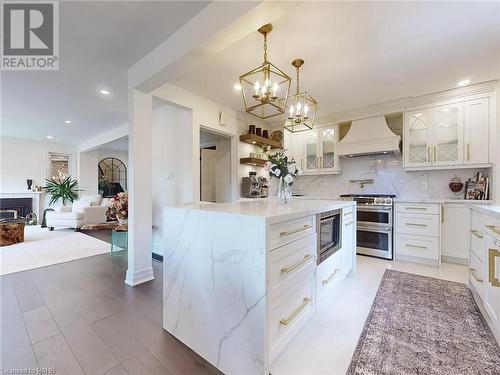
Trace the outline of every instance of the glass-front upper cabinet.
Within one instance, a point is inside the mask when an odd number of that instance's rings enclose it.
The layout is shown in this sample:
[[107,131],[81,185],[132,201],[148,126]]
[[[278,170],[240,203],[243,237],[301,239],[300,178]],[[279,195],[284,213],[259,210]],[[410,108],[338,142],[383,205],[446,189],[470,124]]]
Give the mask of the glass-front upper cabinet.
[[405,156],[405,163],[407,167],[423,166],[432,163],[431,136],[430,131],[432,113],[432,109],[429,108],[405,113],[405,135],[406,139],[404,152]]
[[335,147],[337,143],[338,137],[337,132],[337,128],[331,127],[333,128],[327,127],[329,128],[321,128],[321,146],[320,161],[320,165],[322,169],[337,169],[338,160],[335,153]]
[[462,163],[463,159],[463,103],[457,103],[434,108],[433,115],[433,135],[432,158],[434,165],[450,165]]
[[304,172],[310,171],[314,171],[318,170],[319,164],[318,165],[319,155],[318,131],[315,129],[308,131],[304,133],[304,145],[305,149],[304,156]]

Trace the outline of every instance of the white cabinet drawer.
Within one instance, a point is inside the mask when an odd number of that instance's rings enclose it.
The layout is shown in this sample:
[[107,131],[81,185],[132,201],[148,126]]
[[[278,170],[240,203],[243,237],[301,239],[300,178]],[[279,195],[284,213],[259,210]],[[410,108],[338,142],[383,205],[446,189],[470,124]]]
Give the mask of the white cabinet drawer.
[[415,258],[419,258],[431,260],[438,261],[439,248],[437,243],[439,243],[438,238],[432,237],[426,237],[403,234],[396,234],[395,240],[396,250],[396,256],[400,255],[409,256]]
[[277,223],[269,225],[269,248],[272,250],[291,242],[316,232],[316,216],[314,215]]
[[486,232],[487,233],[497,240],[500,240],[500,223],[490,219],[486,219],[485,222],[484,228]]
[[437,237],[439,236],[439,216],[434,215],[410,214],[404,213],[406,214],[396,214],[396,233],[418,235],[422,236]]
[[316,271],[316,292],[317,300],[319,301],[338,285],[338,284],[342,279],[343,276],[342,271],[342,259],[343,251],[338,251],[332,255],[324,261],[317,266]]
[[485,260],[486,255],[484,239],[484,232],[478,229],[471,229],[470,232],[470,247],[471,253],[475,254],[476,258],[477,256],[481,262],[485,263],[486,258]]
[[344,221],[348,221],[354,219],[354,206],[350,206],[342,209],[342,216]]
[[270,303],[270,321],[268,322],[269,332],[270,361],[272,362],[282,351],[293,337],[314,313],[315,307],[314,272],[313,272],[296,284],[277,300]]
[[481,298],[484,298],[484,278],[485,266],[483,262],[473,253],[471,253],[470,257],[469,278],[470,282],[479,294]]
[[395,203],[395,211],[402,213],[415,213],[426,214],[439,215],[439,204],[417,203]]
[[316,265],[317,243],[317,235],[314,233],[308,236],[288,244],[273,251],[269,255],[270,265],[268,270],[269,274],[269,282],[271,299],[282,294],[284,290],[291,286],[297,280],[314,271]]

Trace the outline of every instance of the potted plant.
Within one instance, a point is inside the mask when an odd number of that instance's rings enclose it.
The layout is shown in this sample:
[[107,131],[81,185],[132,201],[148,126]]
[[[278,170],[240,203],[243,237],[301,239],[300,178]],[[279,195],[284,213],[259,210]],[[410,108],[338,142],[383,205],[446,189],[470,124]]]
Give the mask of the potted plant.
[[269,172],[269,176],[272,178],[274,177],[279,179],[277,197],[280,203],[283,204],[287,203],[292,197],[292,191],[291,186],[293,185],[294,177],[300,175],[300,171],[296,166],[296,164],[293,158],[289,159],[287,155],[285,155],[284,150],[276,153],[268,155],[268,161],[265,165],[265,170]]
[[128,192],[120,192],[112,197],[110,204],[110,209],[111,213],[115,216],[120,223],[121,224],[127,223],[128,219]]
[[51,196],[49,201],[49,205],[53,205],[61,200],[63,205],[66,206],[68,202],[71,203],[78,198],[78,188],[77,190],[78,182],[76,179],[71,179],[71,175],[61,180],[52,178],[50,179],[46,179],[46,184],[44,188]]

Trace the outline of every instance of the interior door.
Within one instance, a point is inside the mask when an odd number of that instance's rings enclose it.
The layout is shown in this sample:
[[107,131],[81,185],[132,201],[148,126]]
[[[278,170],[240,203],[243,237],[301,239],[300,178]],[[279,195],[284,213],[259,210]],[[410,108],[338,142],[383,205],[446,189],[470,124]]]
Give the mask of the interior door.
[[489,163],[489,98],[483,98],[475,100],[467,101],[464,106],[465,130],[465,151],[464,162],[468,164]]
[[463,103],[457,103],[434,108],[432,125],[433,140],[432,157],[434,165],[446,165],[463,164]]
[[406,167],[414,167],[430,165],[431,163],[430,130],[429,128],[432,116],[432,109],[425,109],[408,112],[405,113],[405,140],[404,144],[405,164]]
[[216,186],[217,164],[217,151],[213,149],[201,149],[200,152],[201,156],[200,167],[200,193],[201,201],[212,202],[216,202]]
[[305,138],[304,147],[305,148],[304,155],[304,169],[303,169],[305,173],[310,172],[318,171],[319,163],[318,165],[319,159],[319,155],[318,151],[319,147],[319,132],[315,129],[304,132],[304,140]]

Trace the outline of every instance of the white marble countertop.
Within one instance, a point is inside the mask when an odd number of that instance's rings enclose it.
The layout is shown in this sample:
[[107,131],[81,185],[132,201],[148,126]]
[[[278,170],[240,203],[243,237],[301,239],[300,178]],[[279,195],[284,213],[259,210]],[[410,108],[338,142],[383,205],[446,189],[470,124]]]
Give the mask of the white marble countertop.
[[498,220],[500,220],[500,205],[478,205],[474,204],[470,207],[474,210],[480,213],[488,215]]
[[333,210],[355,205],[355,202],[334,200],[310,199],[295,199],[295,196],[286,204],[282,205],[278,203],[277,199],[271,198],[266,199],[240,200],[235,202],[211,204],[209,203],[199,203],[183,205],[182,208],[194,209],[203,211],[241,215],[256,216],[265,218],[269,223],[282,221],[320,213],[326,211]]
[[440,198],[432,199],[423,199],[401,198],[397,198],[393,200],[396,203],[431,203],[442,204],[446,203],[459,204],[471,204],[478,205],[489,204],[493,202],[490,200],[470,200],[460,199],[446,198],[438,199]]

